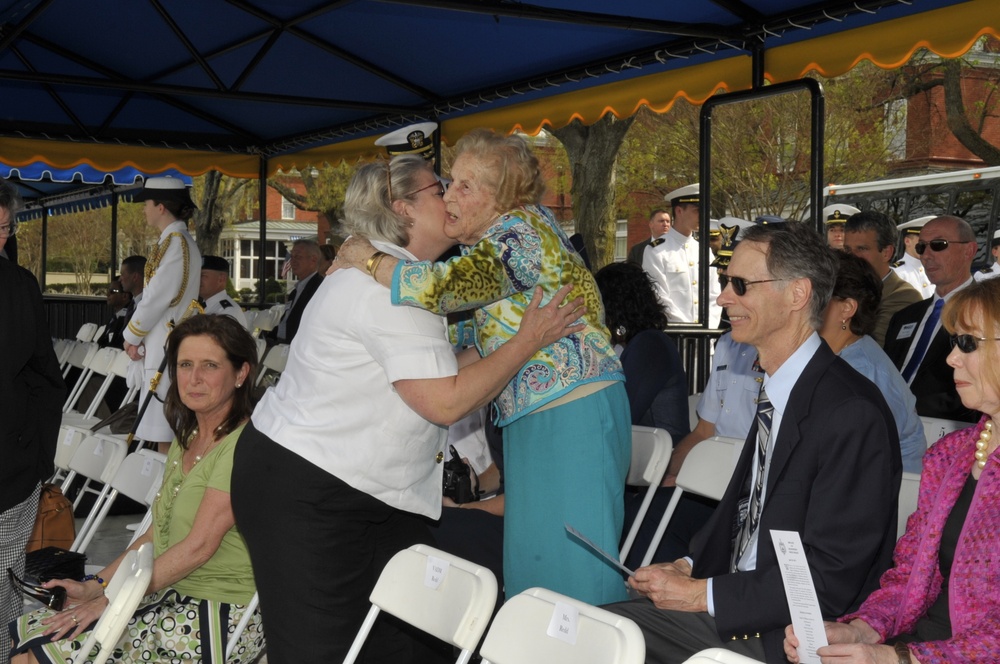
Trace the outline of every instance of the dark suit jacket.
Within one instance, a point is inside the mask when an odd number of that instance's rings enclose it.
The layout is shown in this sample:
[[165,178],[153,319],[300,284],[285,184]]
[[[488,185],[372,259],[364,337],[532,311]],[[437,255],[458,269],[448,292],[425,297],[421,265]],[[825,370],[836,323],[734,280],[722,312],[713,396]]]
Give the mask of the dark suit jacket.
[[[910,387],[916,398],[916,407],[918,415],[970,422],[978,422],[979,414],[963,405],[954,385],[953,370],[945,361],[951,350],[947,332],[942,326],[932,339],[922,360],[913,377]],[[891,319],[883,349],[900,371],[910,347],[917,339],[916,328],[934,301],[931,297],[902,309]],[[898,337],[906,324],[913,324],[913,331],[904,339]]]
[[278,328],[277,326],[265,337],[277,343],[290,343],[297,332],[303,312],[324,278],[324,275],[316,273],[309,280],[296,298],[290,311],[288,317],[286,324],[286,337],[281,339],[278,335]]
[[890,269],[888,276],[883,281],[883,288],[882,295],[877,312],[875,327],[871,335],[877,343],[884,346],[887,330],[893,315],[906,306],[919,302],[923,299],[922,294],[914,287],[897,275],[895,271]]
[[892,414],[876,387],[834,354],[823,341],[797,381],[784,412],[771,457],[765,501],[760,515],[756,570],[729,574],[737,505],[750,479],[757,428],[755,420],[725,496],[706,525],[691,542],[694,578],[712,578],[716,625],[722,640],[760,634],[769,661],[786,661],[781,649],[784,629],[791,622],[780,571],[769,533],[770,529],[799,531],[808,558],[823,616],[830,621],[856,608],[878,585],[880,575],[889,567],[896,538],[897,501],[902,469],[898,438]]
[[642,266],[645,248],[650,245],[652,239],[648,239],[639,243],[638,243],[631,248],[628,254],[627,261]]
[[50,476],[54,470],[54,458],[65,392],[65,386],[55,357],[39,287],[33,275],[5,259],[0,259],[0,348],[4,358],[0,365],[0,489],[0,513],[27,499],[38,482]]

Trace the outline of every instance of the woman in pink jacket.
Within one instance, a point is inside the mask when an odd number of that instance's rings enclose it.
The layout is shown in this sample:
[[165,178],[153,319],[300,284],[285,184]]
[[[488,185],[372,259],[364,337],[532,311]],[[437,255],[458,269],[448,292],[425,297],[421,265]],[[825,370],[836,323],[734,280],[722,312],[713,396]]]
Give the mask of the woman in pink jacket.
[[[917,508],[895,548],[894,566],[881,577],[881,588],[870,595],[857,611],[825,626],[829,646],[817,649],[823,663],[873,662],[885,664],[995,661],[1000,651],[1000,555],[997,547],[1000,513],[1000,399],[1000,279],[976,283],[955,293],[943,309],[942,323],[951,335],[952,349],[947,361],[954,370],[955,385],[964,405],[984,413],[977,425],[945,436],[929,449],[924,458]],[[785,652],[791,662],[799,662],[798,639],[791,626],[786,629]]]

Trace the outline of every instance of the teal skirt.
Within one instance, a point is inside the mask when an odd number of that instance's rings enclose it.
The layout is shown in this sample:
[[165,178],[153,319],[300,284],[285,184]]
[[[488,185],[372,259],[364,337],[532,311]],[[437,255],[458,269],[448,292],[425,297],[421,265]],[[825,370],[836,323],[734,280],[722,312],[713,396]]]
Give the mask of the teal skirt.
[[631,455],[630,411],[624,385],[618,382],[599,391],[569,403],[521,417],[504,428],[505,513],[504,518],[504,572],[506,598],[538,585],[595,605],[627,600],[623,574],[567,532],[564,525],[569,524],[616,558],[623,525],[623,492]]

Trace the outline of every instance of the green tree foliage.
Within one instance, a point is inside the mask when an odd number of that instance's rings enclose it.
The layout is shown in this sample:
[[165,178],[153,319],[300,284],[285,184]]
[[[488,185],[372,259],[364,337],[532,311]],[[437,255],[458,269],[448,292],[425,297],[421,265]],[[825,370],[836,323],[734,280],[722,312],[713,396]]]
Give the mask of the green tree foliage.
[[[312,166],[302,170],[276,176],[268,179],[268,184],[299,209],[317,212],[325,216],[329,223],[334,244],[339,246],[344,238],[339,232],[339,228],[346,189],[357,165],[342,162],[336,165],[325,164],[321,167]],[[289,180],[298,178],[305,185],[306,195],[299,194],[290,184]]]

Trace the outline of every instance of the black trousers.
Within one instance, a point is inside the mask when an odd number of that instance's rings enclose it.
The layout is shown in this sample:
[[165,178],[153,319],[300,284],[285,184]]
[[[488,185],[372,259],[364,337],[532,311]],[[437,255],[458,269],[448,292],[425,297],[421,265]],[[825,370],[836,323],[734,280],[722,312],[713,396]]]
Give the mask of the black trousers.
[[[386,563],[395,553],[416,543],[430,543],[432,539],[423,518],[393,508],[358,490],[269,439],[248,423],[237,444],[230,494],[237,525],[248,546],[260,599],[269,663],[340,662],[349,649],[370,606],[368,597]],[[368,638],[360,662],[426,662],[421,646],[383,613]]]

